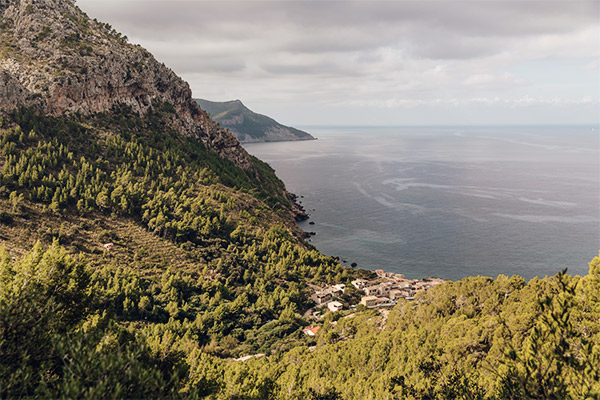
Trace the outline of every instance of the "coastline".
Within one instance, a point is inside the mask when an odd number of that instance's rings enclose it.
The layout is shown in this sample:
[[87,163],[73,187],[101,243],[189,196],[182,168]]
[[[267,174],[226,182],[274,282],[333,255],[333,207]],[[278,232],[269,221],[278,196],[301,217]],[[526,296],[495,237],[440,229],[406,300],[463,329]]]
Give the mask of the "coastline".
[[[286,195],[287,193],[289,199],[292,206],[292,214],[296,223],[303,221],[308,220],[310,217],[303,206],[299,203],[298,196],[294,193],[292,193],[286,190]],[[311,236],[307,233],[301,227],[297,225],[300,230],[305,233],[304,237]]]
[[[298,222],[301,229],[318,233],[309,241],[324,254],[343,258],[357,263],[359,268],[378,269],[402,273],[411,278],[419,278],[429,275],[455,280],[468,276],[520,275],[527,279],[553,274],[567,267],[574,274],[586,275],[589,255],[597,253],[598,199],[590,185],[597,186],[598,170],[589,167],[595,152],[590,150],[573,153],[573,149],[592,148],[589,129],[567,127],[549,129],[542,127],[515,129],[509,127],[395,128],[357,129],[313,129],[318,141],[275,143],[247,146],[249,152],[272,165],[289,190],[297,194],[310,219]],[[573,167],[567,170],[553,171],[549,151]],[[534,171],[547,171],[543,177],[536,178]],[[537,160],[534,164],[528,155],[535,155]],[[418,146],[420,153],[408,151]]]
[[282,139],[271,139],[252,141],[243,141],[238,139],[241,145],[254,144],[271,143],[290,142],[309,141],[318,140],[318,138],[316,137],[311,137],[309,138],[304,138]]

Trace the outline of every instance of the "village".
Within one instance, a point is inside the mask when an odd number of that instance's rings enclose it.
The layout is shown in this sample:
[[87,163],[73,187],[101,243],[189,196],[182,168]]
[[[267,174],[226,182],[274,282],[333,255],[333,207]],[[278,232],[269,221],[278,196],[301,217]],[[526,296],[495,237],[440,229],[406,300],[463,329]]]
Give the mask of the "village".
[[[360,301],[356,304],[349,304],[350,309],[355,309],[361,305],[370,309],[387,309],[396,306],[398,299],[413,300],[416,294],[447,281],[443,278],[427,277],[420,279],[406,279],[404,275],[380,270],[375,270],[377,277],[372,279],[358,279],[351,281],[352,288],[347,288],[345,284],[335,284],[324,287],[313,286],[311,298],[317,305],[304,315],[318,319],[322,317],[323,312],[336,312],[344,309],[346,305],[341,301],[343,295],[349,291],[352,291],[360,296]],[[302,331],[309,336],[314,336],[319,331],[319,326],[309,326]]]

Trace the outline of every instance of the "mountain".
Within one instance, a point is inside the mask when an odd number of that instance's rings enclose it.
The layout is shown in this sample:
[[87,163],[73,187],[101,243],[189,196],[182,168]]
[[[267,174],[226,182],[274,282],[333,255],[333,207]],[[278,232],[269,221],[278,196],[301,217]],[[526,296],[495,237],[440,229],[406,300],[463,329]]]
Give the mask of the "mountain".
[[78,114],[86,116],[108,111],[114,107],[126,105],[136,114],[145,115],[155,103],[169,103],[178,117],[169,119],[169,127],[185,135],[197,138],[209,149],[230,160],[246,170],[252,167],[249,156],[226,130],[222,129],[192,100],[190,86],[140,46],[129,44],[127,39],[107,24],[91,20],[70,1],[37,0],[33,2],[2,0],[0,4],[2,23],[0,74],[0,111],[8,111],[17,107],[36,107],[43,110],[46,115],[57,116]]
[[[114,30],[109,24],[90,19],[71,1],[37,0],[35,2],[0,0],[1,23],[0,38],[3,46],[0,52],[0,112],[8,112],[25,107],[34,108],[51,117],[68,116],[89,117],[120,110],[142,117],[153,114],[160,107],[169,114],[164,120],[165,126],[182,135],[197,140],[208,150],[229,161],[252,175],[259,175],[260,162],[249,155],[229,131],[220,127],[192,98],[189,85],[140,46],[128,43],[127,38]],[[280,189],[293,214],[299,218],[305,218],[304,212],[293,202],[290,194]]]
[[294,220],[304,214],[269,166],[248,154],[229,131],[220,127],[192,100],[189,86],[143,48],[131,44],[107,24],[90,19],[69,0],[0,0],[0,360],[0,398],[27,397],[118,398],[149,398],[200,397],[220,392],[218,379],[203,380],[190,366],[199,366],[202,373],[210,371],[209,364],[241,355],[279,351],[304,341],[299,333],[305,324],[300,314],[311,307],[309,283],[371,275],[366,271],[347,270],[331,257],[324,256],[309,245]]
[[255,113],[247,108],[240,100],[236,100],[224,102],[216,102],[200,99],[195,99],[202,109],[206,110],[214,120],[218,122],[221,126],[228,129],[235,134],[238,139],[243,143],[281,141],[310,140],[314,139],[314,137],[303,131],[290,127],[279,124],[278,122],[264,115]]
[[[108,25],[90,19],[69,0],[0,0],[0,399],[8,398],[362,399],[410,398],[557,399],[599,398],[600,387],[600,257],[593,258],[587,277],[560,275],[525,282],[521,277],[471,277],[418,292],[413,301],[402,299],[391,309],[368,308],[352,282],[380,282],[376,273],[344,267],[308,244],[295,222],[299,209],[270,166],[247,154],[233,135],[218,125],[192,100],[189,86],[142,48],[131,44]],[[345,309],[333,312],[310,297],[335,284],[345,285],[344,291],[336,287],[336,298]]]

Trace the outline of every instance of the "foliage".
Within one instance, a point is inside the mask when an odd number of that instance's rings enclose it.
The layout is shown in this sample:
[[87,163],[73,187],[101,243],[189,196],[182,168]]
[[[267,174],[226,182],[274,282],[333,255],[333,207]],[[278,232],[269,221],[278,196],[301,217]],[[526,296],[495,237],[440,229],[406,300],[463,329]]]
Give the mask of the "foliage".
[[[0,203],[9,205],[0,222],[19,232],[17,221],[30,221],[29,215],[41,206],[42,210],[31,224],[27,234],[47,242],[56,239],[76,251],[84,251],[95,268],[89,270],[95,309],[104,311],[122,327],[147,335],[151,351],[176,355],[187,353],[194,348],[222,357],[258,352],[282,351],[303,339],[298,329],[307,324],[298,314],[313,306],[307,295],[307,281],[348,280],[357,273],[349,273],[335,261],[306,246],[289,227],[290,222],[273,212],[276,208],[287,216],[282,184],[266,164],[255,161],[255,171],[244,171],[203,148],[202,143],[167,130],[164,120],[173,109],[160,104],[145,120],[126,111],[95,117],[93,129],[79,122],[78,117],[55,119],[38,115],[29,110],[23,110],[9,117],[0,135]],[[145,250],[137,248],[132,260],[118,260],[81,244],[90,228],[100,220],[131,220],[165,242],[179,246],[193,267],[176,270],[167,264],[151,265],[142,252],[160,252],[160,248]],[[128,248],[116,232],[107,229],[94,234],[100,241]],[[69,221],[74,214],[82,222],[76,226]],[[52,221],[60,221],[60,226],[52,226]]]
[[[70,257],[56,242],[46,252],[38,245],[21,260],[13,261],[5,251],[0,257],[0,368],[0,396],[4,398],[29,396],[50,397],[202,397],[232,399],[285,399],[440,398],[533,399],[598,398],[600,391],[600,326],[597,313],[585,312],[591,309],[598,310],[598,299],[586,296],[587,285],[597,277],[574,278],[564,274],[525,283],[518,277],[500,277],[496,280],[478,277],[439,286],[412,302],[400,302],[385,320],[374,310],[325,319],[316,350],[312,352],[299,342],[282,352],[245,362],[224,362],[212,356],[210,348],[202,345],[200,329],[192,329],[181,335],[187,324],[171,317],[167,323],[149,321],[146,325],[132,324],[128,328],[116,323],[124,314],[106,305],[107,297],[116,305],[137,289],[132,276],[113,274],[111,287],[106,286],[105,272],[95,274],[85,264]],[[162,279],[169,288],[186,285],[165,274]],[[148,311],[155,300],[138,301],[138,312]],[[266,323],[261,329],[272,330],[289,322],[283,320]]]
[[38,245],[22,260],[13,263],[6,252],[0,255],[0,356],[0,398],[23,397],[60,397],[79,398],[150,396],[173,394],[176,387],[174,366],[162,364],[151,356],[143,343],[116,327],[106,328],[107,321],[99,322],[99,318],[85,320],[90,314],[90,298],[89,273],[83,264],[72,259],[55,243],[46,252]]
[[[300,316],[314,304],[309,299],[309,283],[347,283],[365,272],[342,268],[334,259],[322,255],[298,238],[290,221],[283,186],[268,166],[256,160],[248,172],[206,150],[201,142],[177,134],[167,128],[173,107],[158,103],[144,119],[125,108],[92,117],[48,118],[25,109],[1,120],[0,131],[0,239],[17,253],[0,252],[0,398],[27,397],[109,398],[122,397],[244,399],[403,399],[505,399],[600,398],[600,256],[590,262],[590,275],[575,278],[564,274],[525,282],[521,277],[472,277],[438,286],[411,301],[401,301],[387,316],[371,310],[326,315],[316,338],[307,338],[300,330],[310,322]],[[113,227],[118,224],[153,239],[152,246],[143,249],[125,241]],[[21,257],[14,257],[25,245],[18,237],[43,241]],[[261,354],[265,356],[234,363],[236,356]],[[108,249],[96,250],[108,242],[133,254]],[[185,269],[174,257],[186,257]],[[65,251],[83,253],[77,259]],[[178,251],[163,255],[164,248]]]
[[[598,298],[587,296],[586,287],[595,277],[574,278],[562,273],[550,278],[534,279],[526,285],[520,277],[491,279],[474,277],[436,287],[412,302],[400,302],[385,320],[370,314],[341,319],[335,326],[324,326],[320,347],[313,352],[297,349],[285,354],[277,361],[284,372],[277,374],[278,396],[285,399],[303,398],[307,390],[322,392],[333,386],[343,399],[386,398],[429,399],[437,398],[452,399],[579,399],[600,397],[600,321],[597,315],[582,311],[598,307]],[[329,344],[326,339],[332,332],[342,339]]]

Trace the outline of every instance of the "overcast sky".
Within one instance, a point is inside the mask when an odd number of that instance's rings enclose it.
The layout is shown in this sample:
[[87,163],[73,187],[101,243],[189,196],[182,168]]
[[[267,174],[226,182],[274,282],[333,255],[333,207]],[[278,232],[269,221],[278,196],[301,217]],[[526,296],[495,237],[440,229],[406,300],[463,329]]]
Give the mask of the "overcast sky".
[[390,125],[600,123],[600,0],[450,1],[372,1],[282,1],[78,0],[77,4],[91,17],[110,24],[129,38],[131,42],[140,44],[189,82],[195,97],[218,101],[240,99],[251,109],[292,125]]

